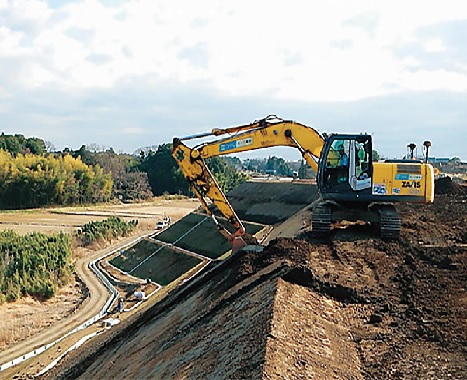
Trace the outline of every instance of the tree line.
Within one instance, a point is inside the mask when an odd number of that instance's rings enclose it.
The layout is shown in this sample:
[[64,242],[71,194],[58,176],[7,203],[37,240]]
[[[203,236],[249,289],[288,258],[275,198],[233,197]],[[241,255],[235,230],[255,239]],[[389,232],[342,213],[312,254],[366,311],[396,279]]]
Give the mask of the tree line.
[[153,195],[148,179],[147,173],[141,170],[141,156],[126,154],[122,153],[118,154],[111,148],[99,151],[92,151],[83,145],[77,151],[67,150],[74,158],[79,158],[86,164],[92,166],[100,166],[107,174],[111,175],[113,183],[112,192],[112,197],[119,199],[125,202],[129,202],[148,199]]
[[31,138],[27,138],[20,134],[8,135],[3,132],[0,136],[0,149],[7,151],[15,156],[20,153],[42,154],[46,152],[46,142],[42,139],[33,137]]
[[83,163],[80,158],[75,158],[70,155],[49,155],[25,154],[19,153],[14,156],[8,152],[0,149],[0,209],[10,209],[33,208],[52,204],[61,205],[69,205],[83,203],[90,203],[106,201],[111,198],[112,186],[112,180],[111,175],[105,173],[99,165],[89,166]]
[[[0,209],[30,208],[51,205],[62,205],[85,204],[118,199],[124,202],[138,201],[165,194],[176,194],[193,196],[190,187],[172,156],[172,144],[164,144],[148,149],[142,149],[136,154],[117,154],[112,148],[99,151],[88,149],[84,144],[77,150],[50,151],[51,144],[37,138],[26,138],[22,135],[6,135],[2,133],[0,137]],[[242,171],[242,163],[237,157],[212,157],[207,163],[225,193],[248,178]],[[279,175],[289,170],[284,160],[271,156],[265,164],[266,168],[276,169]]]
[[275,174],[285,176],[292,176],[292,170],[287,162],[282,158],[277,157],[273,156],[270,156],[266,159],[247,159],[244,166],[247,170],[265,173],[271,174]]

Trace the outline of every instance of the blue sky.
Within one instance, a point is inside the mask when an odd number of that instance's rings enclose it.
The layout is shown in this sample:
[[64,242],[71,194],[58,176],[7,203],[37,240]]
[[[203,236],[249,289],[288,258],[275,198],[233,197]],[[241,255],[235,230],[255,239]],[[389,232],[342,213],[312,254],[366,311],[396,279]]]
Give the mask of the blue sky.
[[[375,148],[386,157],[402,157],[408,143],[415,142],[421,154],[423,141],[432,140],[432,155],[440,157],[459,157],[467,162],[467,48],[467,5],[466,1],[332,0],[328,1],[198,0],[70,1],[0,0],[0,132],[39,137],[50,142],[58,149],[78,149],[82,144],[113,148],[118,152],[132,153],[139,148],[171,142],[173,138],[248,123],[272,113],[311,126],[322,132],[373,133]],[[254,153],[282,155],[287,159],[299,159],[299,153],[292,149]]]

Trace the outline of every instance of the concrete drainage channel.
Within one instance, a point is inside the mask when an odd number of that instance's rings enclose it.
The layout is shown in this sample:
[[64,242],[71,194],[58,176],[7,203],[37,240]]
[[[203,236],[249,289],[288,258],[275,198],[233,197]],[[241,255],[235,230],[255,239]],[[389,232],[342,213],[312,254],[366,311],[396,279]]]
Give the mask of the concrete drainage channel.
[[[119,292],[117,290],[100,270],[96,265],[97,262],[109,256],[114,254],[119,250],[126,248],[151,235],[151,234],[144,235],[117,249],[113,250],[96,260],[91,261],[88,266],[110,292],[110,296],[100,312],[71,331],[52,342],[44,345],[30,352],[8,362],[0,365],[0,372],[19,364],[44,352],[71,335],[88,327],[107,315],[112,305],[119,296]],[[62,357],[72,350],[76,349],[86,341],[99,333],[97,332],[84,337],[53,362],[37,375],[38,376],[43,374],[55,366]],[[156,291],[160,289],[159,287]]]

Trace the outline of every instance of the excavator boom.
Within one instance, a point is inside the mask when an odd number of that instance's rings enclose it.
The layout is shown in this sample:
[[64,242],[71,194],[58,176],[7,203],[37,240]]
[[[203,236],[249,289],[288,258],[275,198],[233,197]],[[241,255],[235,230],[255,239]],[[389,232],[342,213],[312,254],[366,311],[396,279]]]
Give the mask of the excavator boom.
[[[277,146],[289,146],[299,149],[303,157],[314,170],[318,171],[318,162],[325,139],[314,129],[297,122],[279,119],[275,116],[270,116],[250,124],[223,129],[214,129],[209,133],[188,136],[184,138],[173,138],[173,155],[193,191],[199,199],[203,207],[209,215],[213,217],[221,233],[231,240],[237,236],[241,236],[246,232],[243,225],[225,196],[206,164],[205,159],[217,156]],[[211,200],[221,213],[235,229],[234,237],[216,220],[209,206]],[[203,143],[193,148],[188,147],[183,141],[213,136],[224,136],[228,136],[212,142]]]
[[210,202],[214,203],[219,210],[227,219],[230,224],[235,228],[237,235],[242,236],[245,230],[243,225],[225,196],[211,172],[197,150],[186,146],[180,139],[174,138],[173,143],[173,156],[177,162],[192,190],[198,198],[208,215],[212,217],[221,233],[229,240],[233,238],[226,228],[218,222],[209,206]]
[[216,156],[279,146],[287,146],[299,149],[303,157],[316,173],[318,169],[318,161],[324,142],[324,138],[315,129],[293,121],[280,119],[275,116],[269,116],[265,118],[247,125],[222,129],[214,129],[209,133],[190,136],[184,138],[176,139],[179,141],[210,136],[230,135],[228,137],[196,146],[193,150],[192,156],[198,155],[204,159]]

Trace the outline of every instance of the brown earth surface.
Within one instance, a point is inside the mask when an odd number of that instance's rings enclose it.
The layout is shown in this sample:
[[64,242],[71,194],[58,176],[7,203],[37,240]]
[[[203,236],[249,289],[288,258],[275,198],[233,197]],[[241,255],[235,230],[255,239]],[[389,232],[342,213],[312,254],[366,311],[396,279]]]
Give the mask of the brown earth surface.
[[374,236],[368,226],[342,223],[334,231],[333,241],[326,244],[309,241],[303,217],[298,217],[295,229],[303,238],[274,237],[263,250],[242,251],[221,262],[211,263],[203,274],[168,294],[163,300],[152,307],[133,316],[65,358],[61,364],[42,377],[48,379],[140,379],[144,378],[167,379],[465,379],[467,369],[467,188],[448,181],[437,182],[437,195],[433,205],[398,204],[403,222],[400,242],[385,242]]

